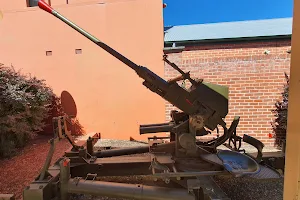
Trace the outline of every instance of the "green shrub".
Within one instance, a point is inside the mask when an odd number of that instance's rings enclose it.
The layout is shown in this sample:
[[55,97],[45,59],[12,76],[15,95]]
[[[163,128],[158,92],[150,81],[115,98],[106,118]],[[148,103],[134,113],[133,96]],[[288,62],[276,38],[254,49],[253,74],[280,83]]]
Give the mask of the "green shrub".
[[[44,80],[40,80],[35,77],[26,76],[17,71],[12,67],[6,67],[0,63],[0,157],[9,157],[14,155],[18,148],[24,147],[29,140],[40,133],[50,132],[52,135],[52,117],[64,114],[63,109],[61,106],[59,97],[56,96],[51,88],[46,85]],[[81,131],[83,127],[79,126]],[[77,132],[76,134],[81,134]]]

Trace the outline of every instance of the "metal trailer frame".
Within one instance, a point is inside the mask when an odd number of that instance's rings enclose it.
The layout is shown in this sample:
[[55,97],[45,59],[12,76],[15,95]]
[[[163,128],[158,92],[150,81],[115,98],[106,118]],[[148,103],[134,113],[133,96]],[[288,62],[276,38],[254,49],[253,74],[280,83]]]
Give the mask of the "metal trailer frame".
[[[216,175],[228,175],[233,176],[236,174],[220,165],[216,165],[214,159],[210,159],[211,163],[208,160],[184,158],[175,158],[167,152],[175,148],[174,143],[170,142],[162,144],[155,143],[155,139],[149,146],[94,151],[94,146],[100,138],[100,134],[96,134],[85,141],[73,142],[70,133],[66,128],[68,116],[62,116],[53,119],[54,133],[54,138],[50,140],[50,149],[43,168],[37,178],[28,186],[23,190],[23,200],[52,200],[56,199],[65,200],[69,199],[70,194],[83,194],[121,198],[156,200],[164,199],[168,200],[204,200],[208,199],[213,200],[230,200],[227,196],[214,181],[212,177]],[[155,180],[162,180],[166,187],[151,186],[138,184],[133,184],[99,181],[102,176],[130,176],[132,175],[144,175],[152,177]],[[50,164],[56,143],[64,138],[68,139],[73,146],[59,159],[51,167]],[[150,153],[145,155],[130,157],[118,157],[123,155],[140,154],[143,153]],[[178,184],[181,188],[167,187],[170,182]],[[269,154],[268,157],[262,157],[262,163],[271,159]],[[255,178],[262,178],[256,177],[257,173],[249,174]],[[237,175],[244,174],[239,171]],[[277,178],[273,176],[268,178]]]
[[[23,190],[23,200],[51,200],[57,198],[64,200],[68,199],[70,193],[99,195],[100,196],[118,197],[138,199],[151,199],[155,200],[160,199],[180,199],[184,200],[197,199],[203,199],[204,196],[210,196],[225,197],[225,195],[217,186],[212,179],[204,179],[200,176],[206,176],[229,173],[220,170],[218,171],[178,172],[171,154],[167,154],[161,151],[174,147],[173,143],[159,144],[153,143],[155,146],[137,147],[107,150],[103,150],[94,152],[93,147],[96,142],[100,139],[99,134],[90,137],[84,142],[81,141],[75,144],[72,140],[69,130],[65,129],[67,122],[67,116],[58,117],[53,120],[54,130],[54,138],[50,140],[50,149],[43,168],[37,178],[28,186]],[[171,180],[176,182],[186,189],[130,184],[99,181],[96,179],[102,176],[129,176],[131,175],[148,175],[154,178],[163,180],[165,184],[169,184]],[[72,145],[71,149],[65,152],[64,156],[56,161],[52,166],[49,166],[53,155],[56,143],[66,137]],[[204,193],[202,186],[203,184],[210,185],[217,190],[213,193],[209,190]],[[149,155],[122,158],[117,156],[144,153],[150,152]],[[190,177],[198,177],[198,179],[185,179]],[[193,159],[190,164],[196,165]],[[169,172],[165,173],[159,173],[164,170]],[[208,169],[211,164],[206,164]],[[201,163],[204,167],[204,163]]]

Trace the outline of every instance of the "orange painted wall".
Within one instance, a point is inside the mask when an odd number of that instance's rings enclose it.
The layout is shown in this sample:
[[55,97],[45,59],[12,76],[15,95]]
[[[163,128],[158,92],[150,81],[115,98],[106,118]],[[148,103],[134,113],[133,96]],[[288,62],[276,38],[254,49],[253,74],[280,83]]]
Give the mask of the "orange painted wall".
[[7,10],[13,10],[22,9],[26,8],[27,2],[26,0],[22,1],[18,0],[11,0],[7,1],[5,0],[1,0],[0,3],[0,10],[4,11]]
[[[25,73],[29,73],[45,80],[54,90],[59,95],[64,89],[71,93],[76,102],[78,110],[78,117],[87,132],[101,132],[104,138],[110,138],[127,139],[131,136],[138,139],[143,139],[150,136],[139,136],[139,124],[165,122],[165,101],[155,94],[151,92],[142,85],[143,80],[138,77],[136,73],[59,20],[37,7],[26,8],[26,1],[20,0],[10,1],[0,0],[0,9],[3,13],[3,18],[0,22],[0,62],[8,65],[12,64],[16,69],[20,69]],[[147,67],[162,77],[164,73],[164,64],[162,60],[163,50],[163,33],[162,0],[107,0],[99,1],[69,0],[69,4],[63,4],[63,0],[50,0],[53,7],[59,12],[136,63]],[[82,54],[75,54],[75,49],[82,49]],[[52,56],[46,56],[46,51],[52,51]]]

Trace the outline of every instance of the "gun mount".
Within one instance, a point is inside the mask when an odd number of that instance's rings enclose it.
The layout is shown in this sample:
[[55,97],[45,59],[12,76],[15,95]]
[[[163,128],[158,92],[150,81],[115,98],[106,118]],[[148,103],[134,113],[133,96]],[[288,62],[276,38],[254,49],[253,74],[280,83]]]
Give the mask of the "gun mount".
[[[240,137],[235,133],[239,122],[239,117],[234,118],[228,129],[224,120],[228,113],[228,87],[206,83],[202,79],[196,80],[191,78],[190,74],[184,72],[175,64],[169,61],[165,55],[163,60],[178,71],[181,75],[173,79],[166,81],[147,68],[134,63],[110,47],[63,16],[42,0],[37,5],[42,9],[53,15],[71,27],[135,71],[144,80],[143,85],[151,91],[157,94],[175,106],[182,111],[171,111],[171,121],[167,123],[140,125],[140,134],[164,132],[170,132],[170,139],[167,143],[159,144],[152,141],[150,146],[94,151],[95,138],[89,138],[84,145],[75,144],[70,137],[70,133],[66,128],[67,116],[59,117],[54,119],[54,131],[55,139],[51,143],[51,147],[42,172],[32,184],[24,190],[23,196],[24,200],[51,200],[58,197],[62,200],[67,200],[70,193],[86,194],[149,200],[168,199],[194,199],[199,200],[208,199],[229,199],[214,182],[211,177],[215,175],[225,174],[237,177],[244,176],[255,178],[279,178],[277,171],[264,164],[262,150],[264,146],[259,140],[247,135]],[[145,175],[162,180],[168,185],[171,181],[179,184],[186,189],[179,189],[105,182],[96,180],[102,176],[125,176],[127,175]],[[72,149],[66,152],[64,157],[56,162],[53,166],[49,167],[55,142],[65,137],[72,143]],[[224,132],[222,136],[206,141],[198,141],[195,137],[206,135],[211,131],[218,130],[218,126],[222,126]],[[256,157],[240,150],[242,140],[256,147],[258,151]],[[188,79],[192,85],[187,89],[180,87],[176,81]],[[137,157],[117,158],[121,155],[149,153],[149,155]],[[221,150],[217,148],[221,145],[225,145],[230,150]],[[70,114],[76,115],[77,111]],[[107,157],[117,157],[112,159]]]

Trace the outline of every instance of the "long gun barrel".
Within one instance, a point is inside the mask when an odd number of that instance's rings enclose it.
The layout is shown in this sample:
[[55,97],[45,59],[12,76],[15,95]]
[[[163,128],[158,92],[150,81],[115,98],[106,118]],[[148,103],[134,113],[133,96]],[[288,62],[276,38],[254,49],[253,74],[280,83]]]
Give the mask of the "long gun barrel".
[[69,20],[58,12],[52,8],[52,7],[42,0],[40,0],[38,3],[39,8],[40,8],[50,13],[67,24],[68,25],[77,31],[96,44],[115,57],[125,64],[130,67],[134,70],[137,71],[139,70],[139,66],[116,51],[104,43],[102,42],[94,36],[89,33],[81,28],[77,25]]
[[170,93],[170,84],[166,81],[145,67],[140,66],[136,64],[113,49],[101,41],[97,38],[81,28],[58,12],[52,8],[52,7],[42,0],[38,1],[38,6],[42,9],[53,15],[64,22],[71,27],[80,33],[100,47],[134,70],[139,76],[145,80],[144,85],[149,89],[154,92],[158,94],[174,105],[188,113],[194,112],[193,111],[192,107],[187,103],[191,103],[185,99],[183,99],[183,102],[175,101],[173,95],[185,97],[187,96],[187,92],[179,86],[176,89],[179,91]]
[[53,15],[64,22],[71,27],[83,35],[97,45],[128,66],[134,70],[135,70],[138,75],[145,80],[143,83],[147,88],[163,97],[163,98],[171,103],[188,114],[192,114],[196,109],[193,109],[193,106],[190,105],[191,101],[185,97],[188,97],[188,92],[177,84],[170,84],[159,76],[145,67],[136,64],[130,60],[119,53],[115,50],[104,43],[97,38],[86,31],[68,19],[58,12],[45,2],[42,0],[38,1],[38,6],[45,11]]
[[[75,24],[55,10],[52,7],[42,0],[38,1],[38,6],[45,11],[53,15],[80,33],[94,43],[119,60],[131,68],[144,80],[143,85],[153,92],[159,95],[167,101],[189,115],[193,115],[199,111],[199,109],[208,109],[206,113],[208,118],[214,113],[215,116],[225,117],[228,111],[227,104],[228,104],[227,99],[228,98],[221,95],[213,89],[206,85],[202,84],[202,81],[196,82],[190,78],[189,73],[185,73],[181,70],[174,64],[164,59],[167,63],[171,64],[171,66],[183,75],[171,81],[166,81],[156,74],[147,68],[136,64],[113,49],[92,35]],[[176,81],[183,79],[189,79],[193,85],[197,84],[196,89],[195,88],[189,91],[179,86]],[[214,129],[218,122],[209,120],[207,125],[210,129]],[[217,111],[217,113],[213,112]]]
[[161,124],[152,124],[144,125],[140,125],[140,134],[154,133],[163,132],[169,132],[173,129],[172,128],[176,126],[176,124],[172,123],[163,123]]

